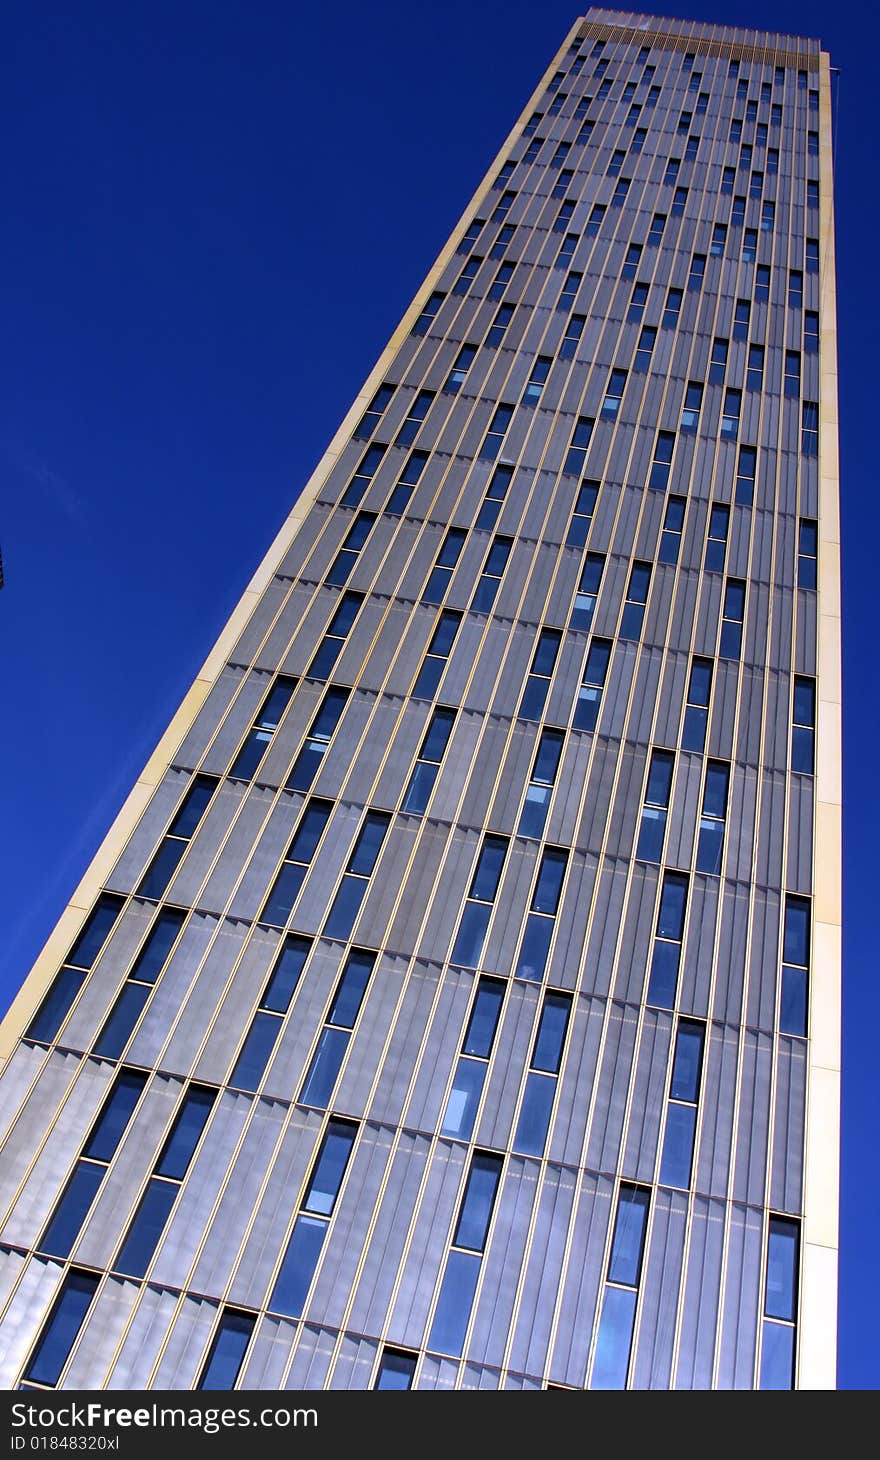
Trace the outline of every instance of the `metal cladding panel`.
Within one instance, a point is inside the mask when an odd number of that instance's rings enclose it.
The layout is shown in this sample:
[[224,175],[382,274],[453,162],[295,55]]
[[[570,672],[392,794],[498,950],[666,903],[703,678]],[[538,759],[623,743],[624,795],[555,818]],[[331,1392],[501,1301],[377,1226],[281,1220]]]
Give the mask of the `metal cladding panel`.
[[107,1373],[140,1294],[140,1287],[136,1283],[109,1277],[98,1293],[90,1309],[74,1354],[61,1387],[74,1390],[90,1387],[92,1380]]
[[613,1179],[583,1171],[577,1180],[577,1194],[570,1229],[571,1239],[565,1273],[557,1300],[557,1324],[551,1348],[548,1376],[551,1382],[584,1387],[594,1319],[597,1309],[600,1275],[608,1230],[613,1217]]
[[673,1026],[673,1016],[648,1008],[643,1016],[639,1045],[634,1068],[630,1108],[621,1172],[624,1179],[650,1184],[653,1179],[660,1142]]
[[364,1390],[370,1388],[370,1379],[376,1364],[379,1347],[378,1341],[354,1336],[344,1335],[341,1341],[336,1361],[328,1387],[332,1389],[345,1389]]
[[231,1274],[236,1255],[245,1236],[252,1212],[254,1195],[259,1191],[270,1168],[286,1117],[286,1107],[281,1103],[267,1099],[248,1101],[243,1097],[237,1097],[243,1106],[252,1107],[246,1129],[224,1181],[215,1212],[194,1265],[191,1280],[193,1288],[198,1291],[223,1292]]
[[688,1198],[685,1193],[661,1189],[657,1193],[653,1208],[651,1234],[644,1262],[642,1310],[634,1347],[632,1385],[634,1389],[666,1389],[670,1388],[684,1251],[687,1236]]
[[390,1315],[387,1341],[407,1347],[419,1347],[423,1341],[435,1284],[442,1271],[452,1223],[459,1199],[465,1159],[465,1149],[441,1140],[434,1145],[423,1180],[417,1209],[413,1216],[408,1252],[398,1270],[399,1280]]
[[273,878],[291,842],[305,798],[299,794],[282,791],[275,801],[268,816],[262,833],[250,858],[227,911],[231,918],[256,919],[264,903]]
[[[94,1060],[81,1061],[81,1067],[38,1155],[27,1175],[26,1183],[3,1223],[0,1239],[24,1247],[36,1246],[39,1235],[56,1201],[99,1107],[107,1092],[114,1073],[112,1065]],[[13,1143],[9,1143],[3,1158],[9,1169],[21,1170]]]
[[756,1209],[734,1204],[730,1207],[726,1268],[716,1387],[729,1390],[753,1388],[759,1312],[759,1299],[763,1242],[763,1217]]
[[[216,975],[213,971],[214,953],[212,942],[220,925],[217,919],[201,913],[193,913],[189,917],[173,953],[166,965],[128,1050],[129,1062],[154,1067],[162,1054],[163,1067],[168,1067],[172,1054],[168,1044],[172,1034],[182,1069],[188,1069],[198,1047],[190,1031],[197,1028],[200,1021],[196,978],[210,945],[212,970],[206,981],[212,992],[208,1019],[213,1012]],[[191,1011],[188,1002],[192,991],[194,1001]]]
[[565,1261],[565,1241],[576,1193],[576,1175],[575,1170],[549,1164],[543,1170],[534,1203],[534,1218],[522,1274],[521,1293],[510,1343],[509,1364],[512,1369],[535,1375],[543,1374],[547,1368],[554,1313]]
[[18,1285],[3,1315],[4,1343],[0,1353],[0,1383],[5,1388],[13,1388],[15,1377],[35,1339],[60,1287],[64,1270],[62,1265],[39,1258],[32,1257],[27,1260],[19,1277]]
[[156,1367],[150,1387],[161,1389],[182,1389],[195,1387],[207,1352],[210,1335],[218,1313],[218,1303],[201,1298],[185,1296],[170,1331],[168,1341]]
[[181,767],[191,769],[197,766],[221,724],[225,722],[230,706],[243,687],[247,678],[244,670],[240,666],[226,665],[212,687],[203,705],[196,716],[190,729],[175,752],[174,762]]
[[129,893],[134,890],[153,852],[170,821],[191,781],[189,774],[170,768],[156,789],[144,813],[129,840],[126,848],[107,880],[107,887],[115,891]]
[[64,1028],[63,1041],[66,1046],[75,1049],[88,1049],[102,1024],[154,914],[154,907],[132,900],[125,909],[83,989],[82,994]]
[[467,1352],[470,1361],[501,1366],[505,1356],[541,1172],[541,1163],[527,1158],[512,1156],[508,1162],[497,1200],[493,1234],[482,1264],[481,1285],[475,1306]]
[[1,1197],[5,1211],[12,1201],[35,1156],[33,1134],[35,1129],[43,1133],[52,1127],[64,1099],[82,1068],[86,1068],[86,1088],[102,1084],[102,1066],[88,1062],[85,1066],[80,1056],[56,1050],[50,1054],[20,1110],[17,1121],[4,1143]]
[[297,1326],[287,1321],[266,1314],[258,1321],[253,1339],[247,1353],[238,1384],[239,1390],[277,1391],[280,1387],[297,1333]]
[[355,1286],[349,1320],[352,1330],[379,1332],[384,1328],[407,1238],[409,1225],[416,1211],[421,1187],[431,1150],[431,1140],[414,1132],[401,1131],[391,1157],[387,1176]]
[[720,1295],[721,1272],[727,1208],[725,1202],[694,1196],[692,1207],[688,1248],[685,1264],[678,1354],[672,1387],[689,1390],[711,1389],[712,1385]]

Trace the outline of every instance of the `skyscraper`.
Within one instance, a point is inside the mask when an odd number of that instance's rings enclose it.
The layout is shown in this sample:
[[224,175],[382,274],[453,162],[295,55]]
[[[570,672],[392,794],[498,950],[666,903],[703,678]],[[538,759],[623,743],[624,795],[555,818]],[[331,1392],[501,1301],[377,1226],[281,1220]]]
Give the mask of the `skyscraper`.
[[835,305],[829,62],[817,41],[594,9],[574,24],[293,510],[120,813],[3,1025],[0,1269],[0,1383],[8,1387],[257,1388],[827,1387],[834,1384],[840,929],[839,626]]

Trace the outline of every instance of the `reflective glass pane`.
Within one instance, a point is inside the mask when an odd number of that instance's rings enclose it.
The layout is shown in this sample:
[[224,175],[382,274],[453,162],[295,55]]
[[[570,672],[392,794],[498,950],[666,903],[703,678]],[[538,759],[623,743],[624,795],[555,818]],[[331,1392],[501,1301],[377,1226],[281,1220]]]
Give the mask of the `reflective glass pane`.
[[484,978],[479,981],[477,992],[463,1044],[463,1053],[487,1057],[491,1049],[505,992],[505,985],[497,980]]
[[720,875],[722,865],[724,834],[724,822],[703,817],[700,822],[696,864],[697,871],[716,875]]
[[146,1075],[138,1072],[123,1070],[118,1076],[98,1118],[82,1155],[98,1160],[110,1161],[117,1149],[129,1120],[146,1083]]
[[305,1215],[299,1215],[296,1220],[278,1276],[268,1306],[273,1311],[295,1317],[301,1314],[320,1254],[327,1225],[325,1221]]
[[115,1270],[132,1277],[143,1277],[155,1251],[180,1187],[176,1182],[158,1180],[154,1177],[150,1181],[132,1222],[118,1257],[114,1265]]
[[797,1291],[799,1228],[796,1222],[778,1218],[770,1218],[769,1226],[765,1314],[770,1317],[794,1321],[797,1309]]
[[478,1251],[483,1250],[502,1169],[502,1157],[476,1152],[472,1159],[466,1187],[453,1240],[455,1245]]
[[124,900],[111,894],[102,894],[65,962],[80,968],[90,968],[95,960],[118,917]]
[[146,941],[133,967],[130,977],[145,982],[153,983],[162,969],[185,919],[183,912],[165,908],[161,910],[153,924]]
[[469,1320],[481,1264],[480,1256],[473,1253],[450,1251],[427,1346],[431,1350],[455,1356],[460,1356]]
[[591,1389],[625,1390],[627,1378],[636,1304],[636,1292],[626,1289],[606,1287],[604,1297],[590,1385]]
[[347,1028],[352,1027],[358,1014],[366,987],[375,962],[375,954],[353,950],[347,960],[328,1018],[331,1023]]
[[98,1285],[98,1275],[71,1271],[66,1279],[45,1326],[37,1348],[24,1376],[33,1383],[54,1386],[59,1378],[88,1311]]
[[486,903],[466,902],[452,952],[451,962],[468,967],[478,967],[491,913],[491,905]]
[[661,1184],[684,1188],[690,1184],[696,1117],[696,1106],[669,1102],[667,1109],[666,1126],[659,1179]]
[[784,1033],[799,1036],[805,1036],[807,1031],[807,970],[801,967],[783,966],[780,1014],[780,1030]]
[[282,865],[266,904],[261,914],[261,921],[281,927],[287,922],[307,872],[307,868],[299,863],[286,862]]
[[137,890],[139,896],[157,899],[163,895],[176,869],[188,847],[189,842],[168,836],[163,840]]
[[350,1038],[349,1032],[344,1029],[325,1027],[322,1032],[299,1097],[301,1103],[323,1109],[328,1107]]
[[343,941],[347,940],[353,929],[369,883],[366,878],[346,874],[343,878],[334,900],[323,930],[324,936],[338,939]]
[[249,1091],[256,1090],[259,1085],[281,1028],[281,1020],[276,1014],[257,1011],[244,1045],[233,1070],[230,1082],[232,1086]]
[[323,831],[327,824],[332,808],[330,803],[312,800],[307,805],[287,855],[289,859],[307,863],[311,861]]
[[231,776],[242,779],[250,779],[259,765],[272,738],[271,731],[263,729],[252,729],[237,755],[230,772]]
[[569,853],[561,849],[547,848],[542,857],[531,905],[532,911],[547,913],[553,915],[557,909]]
[[217,783],[213,777],[196,776],[180,808],[169,829],[169,833],[186,838],[191,837],[195,831],[207,807]]
[[63,968],[56,977],[37,1014],[28,1028],[28,1037],[34,1040],[49,1042],[55,1038],[71,1007],[82,985],[85,976],[83,971],[70,968]]
[[484,1061],[461,1057],[458,1062],[448,1098],[441,1128],[444,1135],[465,1139],[469,1139],[472,1133],[477,1110],[488,1066]]
[[640,825],[636,856],[639,861],[661,862],[667,817],[667,811],[663,808],[647,806],[643,808]]
[[517,830],[519,836],[538,838],[542,835],[553,788],[547,785],[530,785],[527,789],[524,803]]
[[656,939],[654,943],[647,997],[647,1002],[655,1007],[674,1008],[680,953],[680,945],[676,942],[666,942]]
[[622,1186],[620,1190],[608,1276],[610,1281],[637,1286],[639,1281],[650,1195],[645,1189]]
[[216,1094],[214,1090],[198,1087],[190,1087],[162,1151],[157,1168],[157,1174],[179,1180],[184,1176],[196,1146],[212,1109]]
[[667,874],[664,878],[658,917],[657,934],[664,937],[669,937],[680,940],[683,932],[687,889],[687,879],[677,874]]
[[39,1251],[61,1258],[69,1256],[74,1244],[106,1171],[106,1167],[80,1160],[75,1167],[62,1196],[55,1209],[44,1237],[37,1245]]
[[528,918],[515,972],[515,976],[525,979],[536,981],[543,979],[554,926],[553,918],[533,913]]
[[539,1156],[543,1154],[557,1085],[556,1079],[546,1074],[529,1072],[512,1149],[517,1153]]
[[302,971],[311,946],[307,939],[296,937],[289,937],[285,941],[261,1003],[265,1008],[281,1013],[286,1012]]
[[95,1053],[105,1058],[118,1059],[130,1037],[135,1024],[150,994],[150,987],[139,983],[125,982],[110,1015],[106,1021],[95,1045]]
[[759,1386],[760,1390],[791,1390],[793,1386],[795,1328],[783,1324],[765,1321],[762,1326],[762,1347]]
[[703,1030],[701,1025],[683,1020],[679,1024],[676,1040],[670,1094],[672,1098],[696,1102],[698,1095],[702,1060],[703,1040]]
[[310,790],[319,769],[327,746],[323,741],[309,740],[305,744],[296,759],[286,783],[287,788],[302,791]]
[[340,1121],[330,1121],[309,1186],[304,1205],[309,1211],[331,1215],[356,1136],[356,1127]]
[[555,1074],[558,1070],[571,1007],[571,999],[568,995],[556,993],[548,993],[545,998],[531,1063],[535,1069]]
[[682,749],[700,752],[704,750],[708,716],[708,710],[691,705],[686,707],[682,737]]
[[227,1312],[222,1317],[201,1377],[196,1388],[200,1390],[229,1390],[234,1387],[256,1321],[254,1317],[240,1313]]
[[415,1356],[386,1349],[382,1357],[375,1385],[375,1390],[410,1390],[414,1375],[416,1360]]
[[487,901],[492,901],[496,894],[506,855],[508,843],[506,839],[490,836],[484,839],[469,895]]

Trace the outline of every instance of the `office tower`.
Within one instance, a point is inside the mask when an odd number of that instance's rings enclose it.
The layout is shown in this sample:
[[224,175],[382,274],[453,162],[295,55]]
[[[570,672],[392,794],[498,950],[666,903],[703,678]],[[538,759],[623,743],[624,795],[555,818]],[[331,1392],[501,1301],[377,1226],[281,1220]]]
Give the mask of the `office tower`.
[[829,62],[814,40],[593,9],[572,27],[248,588],[36,964],[5,1024],[1,1383],[51,1387],[676,1388],[826,1387],[834,1385],[839,977],[839,643],[835,319]]

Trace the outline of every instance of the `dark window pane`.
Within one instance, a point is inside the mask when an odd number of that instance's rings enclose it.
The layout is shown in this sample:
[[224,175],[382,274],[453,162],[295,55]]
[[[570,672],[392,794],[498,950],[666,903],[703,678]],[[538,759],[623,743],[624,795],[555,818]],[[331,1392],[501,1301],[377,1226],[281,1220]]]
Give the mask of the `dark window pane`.
[[657,930],[658,935],[671,938],[680,939],[683,932],[687,887],[687,878],[676,874],[667,874],[664,879],[659,912]]
[[670,1093],[673,1098],[695,1102],[698,1095],[702,1058],[703,1042],[703,1030],[701,1025],[683,1020],[679,1023],[676,1042]]
[[785,915],[783,957],[785,962],[807,965],[809,960],[809,903],[804,899],[790,897],[786,898]]
[[472,1133],[477,1110],[488,1066],[484,1061],[461,1057],[458,1062],[446,1106],[441,1130],[442,1134],[468,1140]]
[[330,803],[318,801],[310,801],[307,805],[287,855],[289,859],[307,863],[311,861],[323,831],[329,819],[332,808]]
[[667,810],[646,805],[642,811],[636,854],[637,860],[660,863],[661,859],[667,819]]
[[651,758],[645,800],[656,806],[668,806],[674,763],[674,757],[670,754],[663,752],[655,752]]
[[807,1030],[807,970],[801,967],[783,966],[780,1013],[780,1032],[805,1037]]
[[320,1254],[327,1223],[314,1217],[300,1215],[297,1219],[268,1305],[271,1310],[294,1317],[301,1314]]
[[506,839],[491,836],[487,836],[483,844],[469,895],[491,902],[496,894],[508,846]]
[[232,766],[230,773],[232,777],[247,780],[251,778],[262,760],[264,754],[272,738],[271,732],[264,729],[257,728],[251,730]]
[[130,977],[145,982],[153,983],[162,969],[185,919],[185,914],[176,910],[164,908],[159,913],[152,926],[146,941],[133,967]]
[[97,1275],[72,1271],[68,1275],[43,1330],[37,1349],[25,1373],[25,1377],[29,1382],[51,1386],[56,1384],[87,1314],[99,1282]]
[[536,1156],[542,1155],[545,1147],[557,1082],[553,1077],[530,1071],[527,1080],[512,1150],[518,1153]]
[[119,1058],[130,1037],[135,1024],[150,994],[149,986],[137,983],[125,982],[112,1011],[102,1029],[95,1046],[95,1053],[105,1058],[112,1059]]
[[563,880],[568,858],[568,852],[559,849],[549,848],[543,853],[531,906],[532,911],[555,914],[558,904]]
[[299,863],[284,862],[281,867],[266,904],[261,914],[261,921],[278,926],[286,924],[306,875],[307,868]]
[[486,1057],[490,1054],[504,996],[505,986],[501,981],[483,978],[479,982],[463,1045],[464,1054]]
[[281,1020],[276,1014],[257,1012],[232,1074],[230,1082],[232,1086],[249,1091],[256,1090],[261,1080],[281,1027]]
[[554,927],[554,920],[550,917],[532,913],[528,918],[515,972],[515,976],[525,979],[539,981],[543,978]]
[[762,1326],[762,1348],[759,1385],[760,1390],[789,1390],[793,1389],[794,1367],[794,1349],[795,1331],[793,1327],[778,1323],[765,1321]]
[[329,1015],[329,1022],[350,1029],[355,1022],[375,960],[375,954],[353,950],[347,960]]
[[454,1245],[477,1251],[483,1251],[502,1169],[502,1157],[476,1152],[473,1157],[454,1237]]
[[328,1126],[303,1205],[307,1210],[325,1215],[331,1215],[356,1137],[356,1126],[340,1121],[331,1121]]
[[169,829],[169,833],[186,838],[192,837],[205,811],[217,784],[216,778],[198,775],[194,780],[178,812]]
[[316,777],[326,750],[326,743],[309,739],[303,747],[295,761],[286,783],[287,788],[303,792],[310,789]]
[[301,1103],[325,1110],[328,1106],[350,1038],[348,1030],[336,1028],[325,1028],[322,1032],[299,1098]]
[[29,1038],[39,1041],[50,1042],[55,1038],[71,1007],[83,983],[84,973],[79,970],[64,967],[55,978],[35,1017],[29,1026],[27,1033]]
[[639,1281],[650,1195],[645,1189],[622,1186],[620,1190],[608,1276],[610,1281],[637,1286]]
[[114,1269],[129,1276],[139,1278],[143,1276],[155,1251],[180,1187],[176,1182],[162,1181],[153,1177],[150,1181],[132,1222],[118,1257],[114,1265]]
[[188,847],[189,842],[168,836],[163,840],[137,890],[139,896],[157,899],[163,895],[176,869]]
[[123,906],[123,898],[104,893],[99,899],[65,962],[80,968],[91,968],[106,939],[115,923]]
[[660,1182],[664,1185],[686,1188],[690,1185],[696,1115],[696,1106],[670,1102],[667,1111],[666,1126],[660,1172]]
[[79,1160],[54,1211],[44,1237],[38,1244],[38,1250],[60,1258],[68,1257],[105,1174],[106,1167],[87,1161]]
[[420,751],[420,758],[432,761],[439,761],[444,754],[455,718],[455,711],[443,708],[437,708],[434,713]]
[[527,679],[518,713],[521,718],[538,720],[541,718],[546,701],[550,683],[549,679],[531,675]]
[[796,1222],[779,1218],[771,1218],[769,1224],[765,1314],[770,1317],[795,1321],[797,1309],[797,1286],[799,1250],[799,1230]]
[[548,993],[545,999],[531,1063],[535,1069],[554,1074],[558,1071],[571,1007],[571,998],[566,994]]
[[279,678],[270,691],[257,718],[257,724],[263,728],[272,729],[276,728],[280,720],[296,686],[296,681],[284,678]]
[[480,1256],[472,1253],[450,1251],[428,1342],[428,1349],[455,1356],[460,1356],[469,1320],[481,1264]]
[[351,935],[369,884],[366,878],[346,874],[343,878],[335,897],[323,930],[324,936],[344,941]]
[[655,1007],[668,1008],[674,1007],[680,954],[680,945],[675,942],[664,942],[658,939],[654,942],[647,998],[647,1003]]
[[179,1180],[183,1178],[213,1106],[216,1094],[214,1090],[191,1086],[186,1096],[161,1153],[157,1167],[157,1174]]
[[426,808],[437,777],[439,768],[435,762],[419,761],[414,768],[402,803],[402,811],[414,815],[422,815]]
[[724,837],[724,822],[704,817],[700,821],[695,870],[712,875],[720,875],[722,866]]
[[452,952],[451,962],[468,967],[478,967],[491,914],[491,905],[486,903],[466,902]]
[[416,1356],[386,1349],[383,1353],[375,1385],[375,1390],[410,1390],[414,1376],[416,1361]]
[[118,1076],[97,1120],[83,1153],[87,1157],[110,1162],[118,1147],[124,1131],[146,1083],[147,1076],[139,1072],[123,1070]]
[[682,748],[688,750],[702,752],[704,748],[707,727],[708,713],[706,709],[693,706],[688,706],[686,710],[682,738]]
[[636,1303],[636,1292],[626,1289],[606,1287],[598,1333],[590,1387],[594,1389],[621,1390],[626,1387]]
[[267,1009],[282,1013],[286,1012],[302,971],[311,946],[307,939],[296,937],[289,937],[285,941],[275,966],[267,989],[262,999],[262,1005]]
[[235,1385],[255,1323],[255,1317],[241,1313],[225,1312],[222,1317],[199,1382],[196,1386],[198,1390],[231,1390]]

